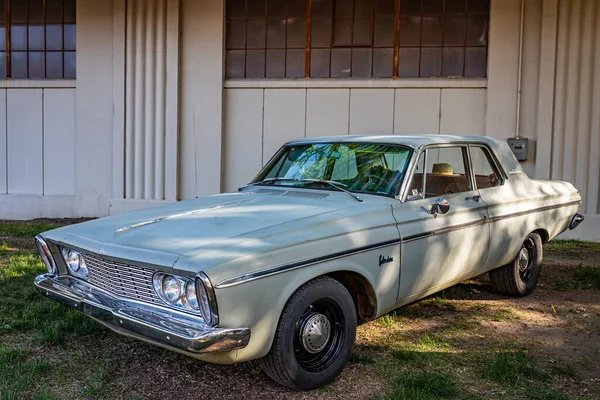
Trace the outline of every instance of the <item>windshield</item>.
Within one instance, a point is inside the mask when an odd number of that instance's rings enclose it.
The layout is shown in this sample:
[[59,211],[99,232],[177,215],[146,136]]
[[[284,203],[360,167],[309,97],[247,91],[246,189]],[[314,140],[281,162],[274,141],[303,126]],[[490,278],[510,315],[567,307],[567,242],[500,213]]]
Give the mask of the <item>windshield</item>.
[[266,180],[265,185],[287,186],[330,189],[335,189],[318,182],[308,182],[305,180],[320,180],[333,182],[341,184],[346,189],[353,192],[384,195],[393,197],[397,195],[405,175],[412,150],[408,147],[377,144],[351,143],[319,143],[296,145],[283,147],[251,183],[257,184]]

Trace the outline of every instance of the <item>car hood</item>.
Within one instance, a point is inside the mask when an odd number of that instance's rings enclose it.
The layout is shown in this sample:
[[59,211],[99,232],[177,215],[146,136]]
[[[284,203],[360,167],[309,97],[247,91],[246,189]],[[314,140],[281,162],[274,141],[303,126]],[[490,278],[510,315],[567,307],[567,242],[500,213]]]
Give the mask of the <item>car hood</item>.
[[[244,243],[297,227],[310,225],[315,220],[361,204],[342,193],[323,196],[311,191],[295,191],[298,196],[251,193],[224,194],[186,201],[95,220],[54,230],[44,234],[46,238],[63,245],[68,245],[98,254],[121,259],[130,259],[145,264],[172,267],[181,256],[196,257],[209,252],[219,258],[235,257],[230,248],[235,245],[238,253],[244,251]],[[308,197],[308,193],[315,193],[314,198]],[[301,237],[296,240],[306,240]]]

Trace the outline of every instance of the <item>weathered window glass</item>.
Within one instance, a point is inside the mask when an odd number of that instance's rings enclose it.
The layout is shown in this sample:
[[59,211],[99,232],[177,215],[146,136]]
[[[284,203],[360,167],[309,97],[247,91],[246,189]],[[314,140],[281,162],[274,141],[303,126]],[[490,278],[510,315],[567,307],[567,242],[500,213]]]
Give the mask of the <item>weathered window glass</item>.
[[488,31],[490,0],[226,0],[227,28],[227,49],[226,74],[228,78],[427,78],[435,77],[456,78],[480,78],[486,76],[487,67]]
[[31,79],[76,79],[76,0],[0,0],[0,78]]

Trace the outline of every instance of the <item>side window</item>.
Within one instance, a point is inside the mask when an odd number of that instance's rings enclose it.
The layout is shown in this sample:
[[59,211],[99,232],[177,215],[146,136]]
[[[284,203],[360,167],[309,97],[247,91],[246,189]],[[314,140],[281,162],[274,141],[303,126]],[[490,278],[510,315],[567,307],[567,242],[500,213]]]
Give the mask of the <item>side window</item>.
[[467,149],[463,146],[457,146],[455,147],[444,147],[427,149],[426,153],[422,153],[419,160],[410,185],[408,193],[407,200],[414,200],[455,194],[473,190],[467,167]]
[[477,146],[471,146],[471,158],[475,180],[478,189],[483,189],[498,186],[502,184],[502,177],[496,169],[492,161],[488,150],[483,147]]

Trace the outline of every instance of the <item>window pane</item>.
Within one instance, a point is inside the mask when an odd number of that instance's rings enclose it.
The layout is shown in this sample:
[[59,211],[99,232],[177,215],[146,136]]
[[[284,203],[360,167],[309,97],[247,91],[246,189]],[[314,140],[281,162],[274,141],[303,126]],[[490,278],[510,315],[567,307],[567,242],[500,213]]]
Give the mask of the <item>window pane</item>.
[[272,20],[268,20],[267,25],[267,48],[285,48],[286,32],[286,19],[274,19]]
[[266,16],[266,4],[265,0],[247,0],[247,16],[250,18],[258,18]]
[[464,48],[460,47],[453,47],[449,48],[444,48],[443,53],[443,77],[449,77],[457,78],[463,76],[464,52]]
[[384,48],[380,49],[374,49],[373,64],[373,77],[382,78],[391,78],[393,75],[393,56],[394,52],[393,48]]
[[[373,15],[373,6],[374,8],[373,0],[355,0],[355,5],[354,18],[361,18],[372,19]],[[348,1],[344,0],[342,1]]]
[[394,39],[395,29],[394,18],[376,18],[375,23],[374,42],[374,46],[380,47],[387,46],[394,46]]
[[244,78],[245,60],[245,52],[242,50],[234,50],[232,51],[228,51],[226,57],[226,76],[229,78]]
[[443,5],[444,5],[443,0],[423,0],[422,7],[422,12],[425,14],[439,14],[443,13],[444,8]]
[[5,51],[6,49],[6,27],[4,26],[0,26],[0,51]]
[[421,17],[402,17],[400,23],[400,46],[417,46],[420,44],[421,36]]
[[472,77],[485,77],[487,69],[487,48],[482,48],[479,47],[475,48],[466,48],[465,73],[465,77],[469,78]]
[[446,0],[445,3],[445,12],[448,13],[464,13],[466,10],[466,0]]
[[68,24],[75,24],[76,22],[76,0],[64,0],[64,22]]
[[329,49],[313,49],[311,52],[311,59],[310,76],[314,78],[325,78],[329,77],[330,51]]
[[46,35],[47,35],[46,39],[47,49],[50,50],[62,50],[63,48],[62,25],[48,25],[46,28]]
[[27,2],[23,0],[19,1],[11,1],[11,24],[27,24]]
[[11,70],[12,78],[27,78],[27,52],[11,52]]
[[354,26],[353,39],[352,43],[355,45],[371,45],[372,41],[373,23],[372,19],[356,19],[354,22]]
[[246,20],[232,20],[227,22],[227,47],[230,49],[241,49],[245,48],[246,36]]
[[63,4],[62,0],[46,0],[46,23],[57,23],[62,24],[63,20]]
[[23,51],[27,50],[27,27],[22,25],[20,26],[14,26],[14,24],[11,28],[11,49],[14,50],[23,50]]
[[[306,16],[306,2],[303,0],[287,0],[287,17],[303,18],[307,17]],[[284,1],[280,0],[278,1]]]
[[421,48],[421,57],[420,76],[425,78],[432,77],[439,77],[441,74],[441,63],[442,53],[441,48]]
[[370,78],[371,76],[372,50],[369,48],[358,48],[352,50],[352,67],[351,71],[352,77],[359,78]]
[[296,78],[305,77],[305,57],[306,53],[304,49],[299,50],[287,50],[286,65],[286,77],[291,78]]
[[64,46],[65,50],[71,50],[75,51],[76,49],[76,25],[74,24],[66,24],[68,25],[64,25]]
[[29,60],[29,78],[36,79],[43,79],[45,76],[45,58],[43,52],[28,52]]
[[335,0],[335,14],[334,14],[336,19],[343,18],[352,18],[353,16],[353,2],[351,1],[345,0],[339,1],[341,0],[337,0],[336,2]]
[[[29,50],[33,50],[44,51],[44,25],[30,25],[28,28],[28,36]],[[62,38],[62,31],[61,33],[61,40]],[[62,46],[62,39],[60,45]]]
[[417,14],[421,12],[421,0],[402,0],[400,3],[401,9],[400,9],[402,14],[413,14],[417,13]]
[[490,0],[469,0],[468,5],[468,12],[471,13],[488,13],[490,8]]
[[[6,23],[6,12],[5,14],[6,6],[6,0],[0,0],[0,24],[5,25]],[[1,70],[0,72],[1,74]]]
[[[30,24],[44,24],[44,4],[43,0],[28,0],[28,20]],[[62,22],[62,4],[61,7],[61,19],[57,22]],[[11,1],[11,5],[15,2],[13,1],[15,0]]]
[[249,50],[246,54],[246,78],[265,78],[265,50]]
[[63,78],[63,52],[47,52],[46,55],[46,79],[59,79]]
[[399,67],[398,76],[402,78],[417,77],[419,76],[419,54],[420,52],[418,48],[399,48]]
[[64,55],[64,78],[67,79],[75,79],[76,77],[76,52],[65,52]]
[[235,18],[245,18],[246,12],[245,0],[226,0],[226,13],[228,19]]
[[306,45],[306,19],[294,19],[292,20],[288,19],[287,28],[287,48],[304,48]]
[[266,78],[281,78],[285,77],[285,50],[267,50],[266,71]]
[[311,36],[311,47],[330,47],[331,25],[331,20],[319,18],[319,19],[312,19]]
[[0,78],[6,78],[6,52],[0,52]]
[[422,46],[442,46],[442,17],[423,17],[422,38]]
[[333,49],[331,56],[331,78],[345,78],[350,76],[350,63],[351,59],[350,54],[350,49]]
[[488,15],[482,16],[472,16],[467,19],[467,45],[476,45],[487,46],[488,22]]
[[376,6],[375,11],[375,15],[378,16],[391,16],[391,17],[395,16],[395,5],[396,1],[394,0],[376,0],[375,5]]
[[247,29],[247,48],[265,48],[266,44],[266,20],[248,20]]
[[332,0],[312,0],[312,18],[319,17],[330,17],[332,13]]
[[334,20],[334,36],[333,45],[347,45],[351,44],[352,40],[352,34],[353,20]]
[[466,24],[466,17],[448,17],[445,19],[444,30],[444,45],[459,45],[463,46],[465,42]]
[[268,0],[267,3],[267,16],[270,18],[285,18],[286,16],[286,11],[285,2],[284,2],[280,0]]

